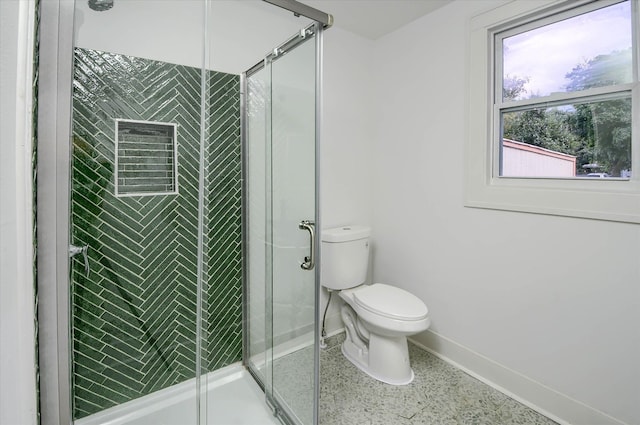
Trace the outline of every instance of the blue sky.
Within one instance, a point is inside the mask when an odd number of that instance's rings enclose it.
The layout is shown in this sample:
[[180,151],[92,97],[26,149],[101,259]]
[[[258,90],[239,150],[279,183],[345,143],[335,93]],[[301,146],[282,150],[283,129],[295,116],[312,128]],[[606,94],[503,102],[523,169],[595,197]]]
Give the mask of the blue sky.
[[504,39],[504,75],[523,77],[530,76],[530,81],[525,87],[528,93],[522,98],[527,98],[533,95],[547,95],[553,92],[563,91],[568,82],[565,76],[574,66],[598,55],[628,48],[632,45],[630,1],[620,3]]

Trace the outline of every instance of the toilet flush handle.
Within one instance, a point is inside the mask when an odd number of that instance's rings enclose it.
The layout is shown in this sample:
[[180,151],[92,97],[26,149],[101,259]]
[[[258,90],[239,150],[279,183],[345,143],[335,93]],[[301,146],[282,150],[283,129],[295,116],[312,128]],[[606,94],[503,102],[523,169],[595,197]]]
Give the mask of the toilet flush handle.
[[314,228],[315,222],[308,220],[304,220],[299,223],[299,229],[308,231],[310,236],[310,255],[304,257],[304,261],[301,265],[301,268],[305,270],[312,270],[315,265],[315,235]]

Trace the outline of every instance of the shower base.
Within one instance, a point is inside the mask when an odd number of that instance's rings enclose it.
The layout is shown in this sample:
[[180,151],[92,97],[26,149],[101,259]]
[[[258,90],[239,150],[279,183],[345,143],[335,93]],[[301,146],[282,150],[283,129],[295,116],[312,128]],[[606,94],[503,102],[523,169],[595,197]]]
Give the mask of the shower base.
[[[264,393],[241,364],[237,363],[210,373],[207,377],[208,381],[206,405],[201,407],[202,415],[206,415],[207,421],[202,421],[208,425],[231,425],[280,424],[267,407]],[[119,405],[75,421],[74,425],[185,425],[196,424],[196,380],[192,379],[146,396]]]

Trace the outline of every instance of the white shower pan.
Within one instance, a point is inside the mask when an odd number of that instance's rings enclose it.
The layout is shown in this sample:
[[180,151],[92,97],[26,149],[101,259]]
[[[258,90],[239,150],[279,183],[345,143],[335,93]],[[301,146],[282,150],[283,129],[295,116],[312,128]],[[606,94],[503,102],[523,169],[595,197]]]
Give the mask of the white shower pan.
[[[264,393],[240,362],[215,371],[207,375],[208,380],[206,405],[200,408],[207,418],[206,425],[231,425],[280,424],[267,407]],[[74,425],[183,425],[196,424],[196,378],[184,382],[74,421]]]

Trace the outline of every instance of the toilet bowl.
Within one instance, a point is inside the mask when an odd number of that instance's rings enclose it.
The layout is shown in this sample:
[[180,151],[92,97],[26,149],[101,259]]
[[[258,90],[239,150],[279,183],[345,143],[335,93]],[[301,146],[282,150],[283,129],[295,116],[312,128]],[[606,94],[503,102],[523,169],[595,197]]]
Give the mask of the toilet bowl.
[[380,283],[369,285],[362,285],[355,288],[340,291],[339,295],[355,312],[360,319],[366,324],[366,328],[381,335],[393,336],[402,335],[408,336],[425,330],[429,327],[430,321],[426,305],[417,297],[405,290],[392,286]]
[[341,308],[341,315],[346,331],[346,338],[342,345],[342,351],[346,358],[363,371],[377,380],[394,385],[404,385],[410,383],[414,378],[408,354],[407,337],[427,329],[430,324],[427,307],[419,298],[407,291],[387,284],[377,283],[370,285],[364,284],[368,262],[370,228],[362,226],[347,226],[339,228],[324,230],[322,236],[322,285],[331,291],[337,291],[344,304]]
[[347,331],[347,336],[342,346],[342,353],[356,366],[377,380],[394,385],[406,385],[413,381],[414,374],[411,368],[406,337],[425,330],[430,326],[427,308],[423,302],[412,294],[399,288],[384,284],[378,283],[371,285],[362,285],[352,289],[340,291],[339,295],[346,303],[340,312]]

